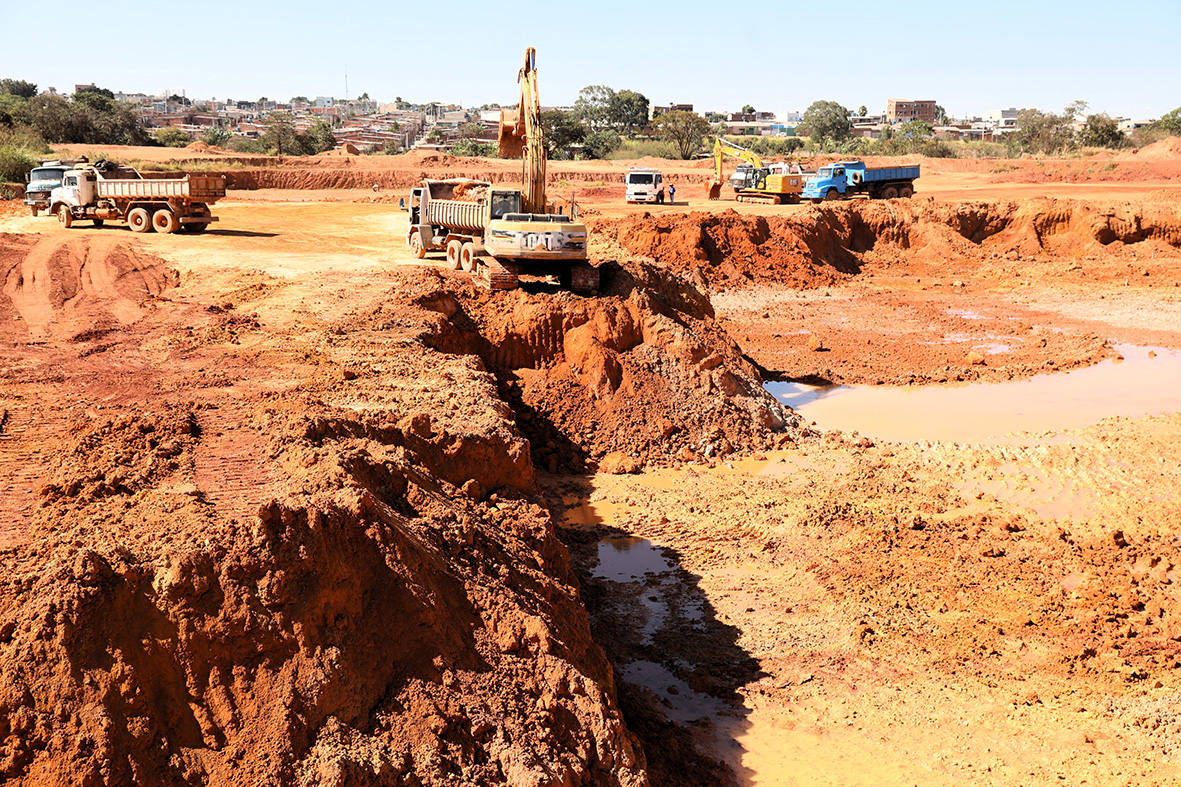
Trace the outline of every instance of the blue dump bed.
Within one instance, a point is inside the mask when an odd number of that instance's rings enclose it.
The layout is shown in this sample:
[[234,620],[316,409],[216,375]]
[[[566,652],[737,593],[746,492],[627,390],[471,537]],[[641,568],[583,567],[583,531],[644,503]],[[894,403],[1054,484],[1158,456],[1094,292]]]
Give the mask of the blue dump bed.
[[916,165],[908,167],[900,167],[878,168],[866,169],[864,178],[866,182],[881,181],[906,180],[911,180],[919,178],[920,174],[920,167]]

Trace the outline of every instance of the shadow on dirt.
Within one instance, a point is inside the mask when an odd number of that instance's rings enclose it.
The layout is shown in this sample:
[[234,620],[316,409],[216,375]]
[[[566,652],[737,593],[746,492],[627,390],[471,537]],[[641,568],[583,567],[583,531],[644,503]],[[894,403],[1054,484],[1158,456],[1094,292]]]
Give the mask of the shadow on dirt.
[[256,237],[267,238],[278,237],[278,233],[273,233],[243,230],[221,229],[208,229],[203,234],[207,235],[231,237]]
[[[560,526],[557,534],[570,551],[572,567],[578,579],[594,637],[614,665],[619,702],[629,729],[643,741],[652,787],[737,785],[747,783],[749,775],[717,758],[716,729],[723,727],[728,740],[747,726],[742,687],[765,676],[756,660],[738,645],[738,629],[721,622],[698,583],[700,578],[681,568],[679,553],[605,524],[592,522],[582,525]],[[550,500],[558,523],[565,512],[561,500]]]

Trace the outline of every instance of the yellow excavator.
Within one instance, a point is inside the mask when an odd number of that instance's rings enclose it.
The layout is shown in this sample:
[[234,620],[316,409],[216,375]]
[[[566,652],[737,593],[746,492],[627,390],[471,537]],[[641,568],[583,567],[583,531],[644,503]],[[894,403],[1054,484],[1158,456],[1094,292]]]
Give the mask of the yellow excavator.
[[726,183],[723,179],[723,158],[728,155],[746,162],[750,165],[749,169],[739,169],[738,173],[744,173],[743,185],[735,185],[736,199],[741,202],[758,202],[774,204],[799,203],[806,176],[803,172],[788,172],[789,165],[779,165],[765,166],[757,154],[719,136],[714,145],[715,179],[710,185],[708,196],[710,200],[720,199],[722,186]]

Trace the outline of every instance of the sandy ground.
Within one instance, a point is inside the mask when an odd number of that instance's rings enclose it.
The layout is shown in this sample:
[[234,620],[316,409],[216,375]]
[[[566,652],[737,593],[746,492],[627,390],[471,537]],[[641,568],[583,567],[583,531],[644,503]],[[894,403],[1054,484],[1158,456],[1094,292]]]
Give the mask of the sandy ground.
[[[625,722],[644,745],[651,784],[888,785],[1173,784],[1181,777],[1181,718],[1176,671],[1181,664],[1176,440],[1178,415],[1113,418],[1062,429],[1034,429],[1002,441],[871,439],[874,423],[785,445],[722,457],[688,451],[635,474],[545,474],[542,485],[571,558],[594,637],[613,665]],[[0,404],[14,413],[0,433],[0,466],[21,471],[4,479],[0,536],[13,556],[38,544],[31,513],[75,421],[142,405],[143,392],[198,391],[231,422],[233,402],[311,385],[340,342],[351,315],[395,298],[388,290],[442,269],[441,259],[414,260],[404,245],[406,220],[396,203],[404,188],[278,189],[236,189],[214,209],[220,221],[205,235],[133,236],[121,226],[62,228],[9,207],[0,227],[25,260],[110,259],[127,241],[138,257],[98,266],[109,273],[70,296],[6,284],[13,310],[0,376]],[[1181,234],[1097,247],[1088,239],[1029,245],[1015,206],[1005,232],[969,247],[885,245],[856,252],[858,268],[800,287],[758,279],[711,289],[718,322],[768,378],[817,384],[889,385],[1019,381],[1112,360],[1121,344],[1181,348]],[[1086,203],[1075,217],[1132,210],[1142,225],[1181,223],[1181,166],[1166,156],[1157,161],[997,162],[926,162],[912,227],[926,227],[944,203],[1028,204],[1044,197]],[[812,206],[755,206],[704,200],[708,165],[667,163],[667,172],[687,179],[674,207],[625,206],[613,190],[626,164],[553,164],[593,223],[725,214],[769,218],[779,234],[779,216],[811,222]],[[231,482],[209,498],[224,515],[248,519],[272,480],[234,457],[262,445],[210,444],[200,484],[225,475]],[[592,253],[602,259],[629,255],[625,234],[606,226]],[[409,317],[388,305],[389,325]],[[379,364],[371,346],[357,357]]]

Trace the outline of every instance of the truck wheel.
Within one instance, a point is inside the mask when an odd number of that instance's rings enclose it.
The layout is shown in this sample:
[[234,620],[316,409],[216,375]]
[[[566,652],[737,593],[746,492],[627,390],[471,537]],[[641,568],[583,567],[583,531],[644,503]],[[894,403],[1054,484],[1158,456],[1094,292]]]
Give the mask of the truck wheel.
[[103,219],[93,219],[93,226],[97,228],[97,227],[101,227],[105,224]]
[[175,214],[170,209],[160,209],[153,214],[152,219],[152,225],[156,232],[163,234],[169,234],[175,232],[180,223]]
[[882,199],[893,199],[898,197],[898,192],[896,188],[892,186],[888,186],[882,190]]
[[417,259],[423,259],[426,255],[426,251],[423,246],[421,236],[417,231],[411,234],[409,243],[411,251]]
[[462,244],[460,252],[460,266],[464,271],[471,272],[475,271],[478,263],[477,252],[474,243],[469,241]]
[[126,221],[130,228],[133,232],[142,233],[147,231],[151,226],[151,217],[147,210],[143,208],[135,208],[128,213]]
[[840,198],[840,194],[838,190],[834,188],[831,188],[826,192],[824,200],[828,201],[832,201],[836,200]]
[[453,270],[459,270],[461,266],[461,255],[462,243],[457,239],[453,239],[448,242],[446,246],[446,260],[449,267]]
[[31,217],[37,217],[39,213],[39,208],[36,206],[30,206]]
[[58,209],[57,215],[59,222],[63,228],[68,229],[73,225],[73,217],[67,205],[61,205]]
[[913,196],[913,189],[908,186],[903,186],[898,189],[898,196],[901,198],[909,198]]

